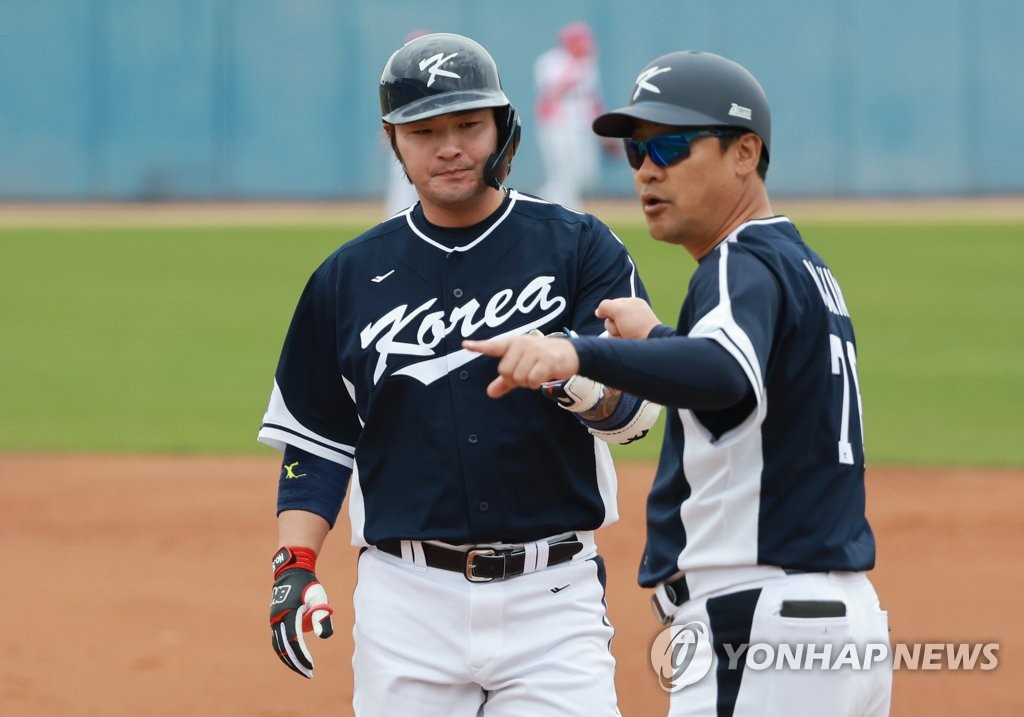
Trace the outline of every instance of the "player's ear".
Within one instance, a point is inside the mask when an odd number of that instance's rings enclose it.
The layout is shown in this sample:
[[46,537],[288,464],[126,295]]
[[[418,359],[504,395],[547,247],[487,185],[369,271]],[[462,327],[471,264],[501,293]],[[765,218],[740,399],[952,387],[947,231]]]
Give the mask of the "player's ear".
[[736,158],[737,170],[744,174],[756,172],[761,154],[763,142],[759,136],[751,132],[746,132],[738,137],[731,143],[730,148]]

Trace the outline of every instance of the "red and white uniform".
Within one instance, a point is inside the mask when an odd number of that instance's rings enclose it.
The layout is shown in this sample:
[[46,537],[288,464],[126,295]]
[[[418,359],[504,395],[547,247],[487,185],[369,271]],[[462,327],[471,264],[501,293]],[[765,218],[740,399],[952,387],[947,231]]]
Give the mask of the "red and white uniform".
[[538,193],[547,200],[580,210],[584,193],[592,187],[600,168],[600,142],[591,129],[591,122],[603,109],[600,91],[598,66],[589,29],[577,22],[564,28],[560,36],[560,45],[546,51],[537,58],[534,69],[537,96],[536,109],[537,131],[545,173],[545,182]]

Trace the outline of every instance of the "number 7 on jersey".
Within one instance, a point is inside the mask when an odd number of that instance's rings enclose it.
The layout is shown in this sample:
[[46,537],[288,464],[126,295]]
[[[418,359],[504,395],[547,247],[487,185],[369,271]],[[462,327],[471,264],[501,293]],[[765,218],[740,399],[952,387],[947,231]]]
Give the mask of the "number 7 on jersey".
[[843,383],[843,396],[840,421],[840,433],[838,445],[838,461],[843,464],[854,464],[854,459],[852,447],[849,438],[850,415],[851,409],[851,392],[855,394],[857,405],[857,414],[859,423],[863,449],[863,434],[862,403],[857,372],[857,363],[855,347],[851,341],[844,342],[838,335],[830,334],[832,375],[841,376]]

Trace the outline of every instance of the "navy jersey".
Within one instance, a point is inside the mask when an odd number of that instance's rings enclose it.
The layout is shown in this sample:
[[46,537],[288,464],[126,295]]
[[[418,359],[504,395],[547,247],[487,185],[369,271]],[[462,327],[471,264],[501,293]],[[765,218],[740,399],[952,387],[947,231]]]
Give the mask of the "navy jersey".
[[[645,341],[578,342],[583,373],[669,407],[661,456],[647,508],[648,539],[640,571],[640,584],[649,586],[694,569],[767,565],[810,571],[871,569],[874,563],[874,538],[865,516],[863,433],[855,335],[843,293],[828,266],[803,240],[787,218],[747,221],[698,263],[681,311],[677,331],[656,331]],[[697,383],[719,381],[729,389],[731,374],[746,378],[746,398],[711,408],[719,396]],[[614,376],[626,364],[646,367],[641,377],[616,383]]]
[[462,340],[524,334],[535,328],[546,334],[569,328],[581,334],[600,334],[604,325],[593,313],[602,298],[647,296],[630,255],[609,228],[593,217],[512,191],[494,215],[477,226],[446,230],[428,224],[417,204],[342,246],[313,273],[298,303],[276,371],[274,388],[258,439],[281,450],[287,443],[351,469],[350,507],[355,545],[374,544],[386,539],[435,539],[455,543],[535,540],[565,531],[594,529],[617,520],[615,471],[606,445],[594,439],[576,417],[534,391],[516,391],[500,400],[489,399],[484,390],[497,373],[497,360],[461,349]]

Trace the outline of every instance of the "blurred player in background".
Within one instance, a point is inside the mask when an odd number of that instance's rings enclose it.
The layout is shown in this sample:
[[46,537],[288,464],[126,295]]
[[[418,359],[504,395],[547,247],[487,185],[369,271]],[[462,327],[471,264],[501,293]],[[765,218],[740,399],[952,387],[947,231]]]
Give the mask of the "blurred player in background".
[[417,190],[419,201],[338,248],[313,274],[295,309],[258,439],[285,452],[278,484],[278,539],[270,620],[274,649],[287,667],[310,678],[314,665],[302,633],[332,634],[331,606],[313,571],[348,488],[352,543],[362,549],[354,597],[354,703],[356,715],[615,717],[617,712],[603,564],[593,532],[617,520],[616,477],[607,442],[626,443],[647,433],[661,408],[579,377],[496,404],[484,393],[497,362],[461,348],[461,340],[533,333],[552,343],[568,343],[567,333],[602,334],[596,307],[604,298],[647,298],[627,249],[600,220],[504,186],[521,135],[517,112],[501,88],[495,61],[481,45],[460,35],[437,33],[416,38],[391,55],[380,78],[381,119],[392,146]]
[[592,189],[600,172],[600,158],[603,142],[591,131],[591,123],[604,109],[599,83],[599,73],[595,40],[590,27],[582,22],[573,22],[562,27],[558,34],[558,45],[539,55],[534,66],[535,87],[537,92],[535,108],[538,140],[545,174],[545,181],[538,194],[551,201],[579,210],[586,192]]

